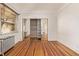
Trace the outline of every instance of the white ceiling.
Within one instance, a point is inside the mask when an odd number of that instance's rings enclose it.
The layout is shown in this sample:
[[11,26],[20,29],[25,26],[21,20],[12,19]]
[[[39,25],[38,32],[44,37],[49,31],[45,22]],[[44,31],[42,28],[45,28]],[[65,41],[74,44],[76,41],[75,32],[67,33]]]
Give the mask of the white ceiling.
[[7,5],[17,11],[17,12],[21,14],[22,13],[29,13],[37,11],[50,12],[57,12],[59,8],[63,6],[65,4],[63,3],[6,3],[6,5]]

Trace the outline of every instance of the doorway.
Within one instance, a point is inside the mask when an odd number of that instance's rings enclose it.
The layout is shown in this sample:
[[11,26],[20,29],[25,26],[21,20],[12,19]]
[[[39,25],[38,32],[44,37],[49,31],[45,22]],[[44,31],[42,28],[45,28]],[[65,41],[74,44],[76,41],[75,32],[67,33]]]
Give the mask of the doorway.
[[30,19],[30,39],[36,39],[41,40],[41,19]]

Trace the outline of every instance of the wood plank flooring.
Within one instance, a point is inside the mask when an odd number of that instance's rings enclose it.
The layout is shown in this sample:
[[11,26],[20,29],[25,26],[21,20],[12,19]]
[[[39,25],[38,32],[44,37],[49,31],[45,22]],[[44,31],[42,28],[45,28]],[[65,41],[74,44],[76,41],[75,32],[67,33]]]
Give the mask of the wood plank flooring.
[[50,41],[38,40],[34,40],[30,39],[32,40],[28,39],[26,39],[22,41],[17,43],[16,45],[5,53],[5,56],[78,56],[79,54],[76,53],[67,47],[60,43],[56,41]]

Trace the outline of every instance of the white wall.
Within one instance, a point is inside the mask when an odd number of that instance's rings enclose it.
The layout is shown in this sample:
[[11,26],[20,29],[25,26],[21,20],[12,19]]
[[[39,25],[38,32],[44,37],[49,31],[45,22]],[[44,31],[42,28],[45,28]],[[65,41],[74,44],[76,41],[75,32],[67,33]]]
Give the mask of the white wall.
[[71,48],[75,51],[79,52],[79,4],[70,4],[66,6],[65,5],[65,9],[64,7],[60,12],[60,14],[58,16],[58,41],[59,41],[67,46]]
[[25,18],[29,20],[31,18],[48,18],[48,39],[49,41],[54,40],[56,40],[57,27],[57,18],[55,13],[48,12],[44,12],[38,11],[39,12],[34,12],[26,14],[21,14],[22,18]]

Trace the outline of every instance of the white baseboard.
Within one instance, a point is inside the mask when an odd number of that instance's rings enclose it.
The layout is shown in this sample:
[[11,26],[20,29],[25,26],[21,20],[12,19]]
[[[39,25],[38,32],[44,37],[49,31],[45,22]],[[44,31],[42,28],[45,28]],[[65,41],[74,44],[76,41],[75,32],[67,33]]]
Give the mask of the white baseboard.
[[79,50],[76,49],[67,44],[67,43],[60,40],[56,40],[66,46],[75,52],[79,54]]

